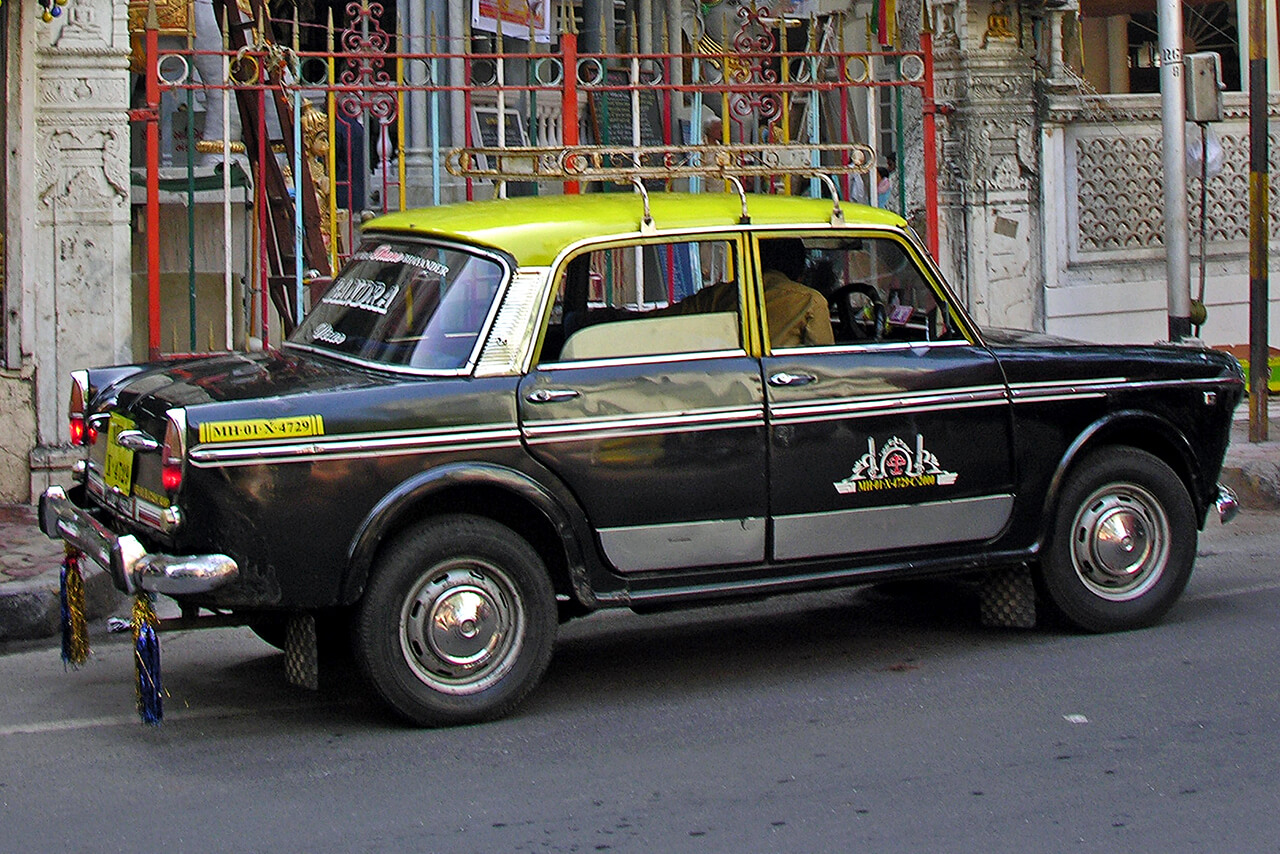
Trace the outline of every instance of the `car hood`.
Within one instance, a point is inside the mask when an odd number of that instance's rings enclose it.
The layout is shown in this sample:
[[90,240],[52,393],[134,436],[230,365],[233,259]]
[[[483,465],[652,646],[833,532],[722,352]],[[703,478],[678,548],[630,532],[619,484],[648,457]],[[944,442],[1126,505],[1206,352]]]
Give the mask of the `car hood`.
[[988,344],[1000,346],[1054,347],[1077,346],[1086,343],[1079,340],[1032,331],[1006,328],[989,328],[983,327],[982,332],[983,337]]

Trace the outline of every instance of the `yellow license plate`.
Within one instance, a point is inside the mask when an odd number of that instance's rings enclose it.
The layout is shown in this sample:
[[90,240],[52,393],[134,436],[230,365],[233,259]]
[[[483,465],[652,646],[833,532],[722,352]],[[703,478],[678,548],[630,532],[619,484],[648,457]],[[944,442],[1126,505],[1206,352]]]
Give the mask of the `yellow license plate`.
[[125,495],[130,495],[132,484],[133,452],[118,445],[118,436],[122,431],[134,428],[135,424],[128,418],[112,413],[109,420],[106,455],[104,467],[104,481],[109,488],[114,487]]

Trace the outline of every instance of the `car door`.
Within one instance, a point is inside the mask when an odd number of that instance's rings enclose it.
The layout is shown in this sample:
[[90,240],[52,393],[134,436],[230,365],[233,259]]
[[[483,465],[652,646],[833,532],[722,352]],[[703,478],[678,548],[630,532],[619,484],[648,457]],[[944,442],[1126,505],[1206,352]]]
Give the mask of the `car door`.
[[614,244],[581,252],[565,265],[534,367],[521,383],[518,396],[521,428],[530,452],[570,486],[598,534],[605,558],[621,573],[714,565],[758,564],[765,559],[766,491],[764,396],[758,359],[748,354],[740,305],[742,239],[732,235],[716,239]]
[[[897,234],[827,234],[806,238],[806,276],[827,294],[834,346],[772,346],[764,361],[769,429],[769,469],[773,559],[778,561],[844,555],[891,560],[926,548],[992,540],[1006,527],[1012,511],[1014,492],[1010,402],[1001,369],[904,239]],[[765,293],[765,317],[769,323],[769,297]]]

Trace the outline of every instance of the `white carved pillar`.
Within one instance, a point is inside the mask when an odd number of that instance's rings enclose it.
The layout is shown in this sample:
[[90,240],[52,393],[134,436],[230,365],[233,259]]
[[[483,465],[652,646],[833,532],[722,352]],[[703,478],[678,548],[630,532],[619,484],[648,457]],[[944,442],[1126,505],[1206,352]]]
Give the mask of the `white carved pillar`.
[[74,368],[130,361],[132,328],[130,227],[127,0],[69,0],[62,16],[39,26],[35,61],[34,150],[23,153],[35,177],[26,209],[34,220],[34,240],[23,251],[32,253],[23,287],[24,306],[29,307],[27,334],[36,371],[35,399],[37,446],[31,455],[33,493],[63,476],[66,465],[68,372]]
[[1035,100],[1034,47],[1031,22],[1014,0],[946,0],[935,5],[936,99],[955,108],[942,126],[939,163],[941,263],[981,325],[1037,329],[1044,327],[1038,208],[1040,171]]

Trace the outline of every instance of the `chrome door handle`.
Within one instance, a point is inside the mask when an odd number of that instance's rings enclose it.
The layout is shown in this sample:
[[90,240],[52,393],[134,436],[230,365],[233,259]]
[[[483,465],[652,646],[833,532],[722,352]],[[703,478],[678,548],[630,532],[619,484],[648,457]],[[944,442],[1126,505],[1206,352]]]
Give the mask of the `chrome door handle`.
[[133,429],[121,431],[116,438],[117,445],[126,449],[137,452],[153,452],[159,450],[160,444],[156,439],[140,430]]
[[780,372],[770,376],[768,382],[771,386],[780,387],[801,386],[810,384],[817,381],[817,377],[813,375],[803,374],[793,374],[786,372]]
[[581,393],[572,389],[537,389],[529,394],[526,398],[530,403],[542,403],[557,402],[569,400],[579,397]]

